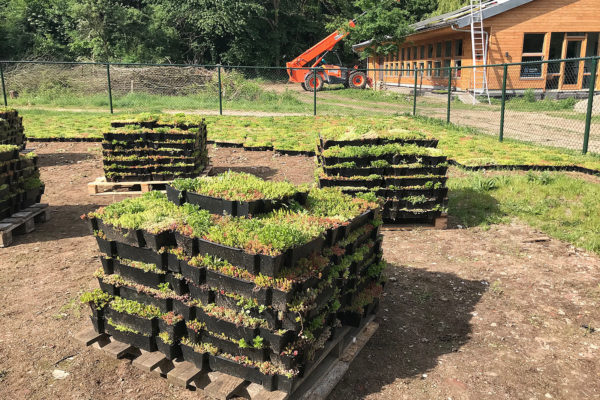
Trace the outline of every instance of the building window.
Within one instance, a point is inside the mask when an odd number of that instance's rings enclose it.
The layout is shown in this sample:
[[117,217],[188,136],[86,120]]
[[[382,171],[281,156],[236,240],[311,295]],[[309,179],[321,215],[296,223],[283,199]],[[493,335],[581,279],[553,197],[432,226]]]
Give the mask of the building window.
[[449,67],[450,69],[451,64],[451,60],[447,59],[448,60],[444,60],[443,65],[444,68],[442,72],[444,77],[448,77]]
[[429,44],[428,47],[428,58],[433,58],[433,44]]
[[408,77],[410,77],[410,63],[406,63],[405,68],[404,66],[405,74]]
[[463,40],[461,39],[459,39],[455,41],[455,54],[458,58],[459,57],[463,56]]
[[[434,64],[435,72],[434,70],[434,75],[435,77],[439,77],[441,76],[441,72],[440,67],[441,69],[441,63],[440,61],[436,61]],[[441,46],[441,43],[440,44]]]
[[423,44],[420,48],[420,58],[423,59],[425,58],[425,47]]
[[415,72],[414,71],[415,75],[415,76],[419,76],[418,75],[417,63],[415,61],[413,64],[413,69]]
[[[549,48],[549,53],[548,60],[557,60],[562,58],[562,51],[565,32],[553,32],[551,34]],[[556,74],[560,73],[560,65],[559,61],[554,63],[548,63],[547,70],[548,74]]]
[[[523,49],[521,60],[523,62],[541,61],[543,58],[543,51],[545,34],[534,33],[524,34]],[[521,65],[520,78],[537,78],[542,76],[542,63],[533,63],[531,64],[527,64]]]
[[452,55],[452,41],[446,41],[445,44],[445,57],[451,57]]
[[428,61],[427,66],[427,71],[426,75],[429,77],[433,76],[432,75],[432,61]]
[[406,49],[406,59],[409,60],[411,59],[411,48],[409,47],[407,48]]
[[395,76],[399,76],[399,64],[397,61],[395,64],[395,69],[394,74]]
[[436,44],[436,57],[442,57],[442,43],[440,42]]
[[412,59],[414,60],[418,59],[417,47],[415,46],[412,51],[413,57]]
[[460,60],[455,60],[454,62],[454,66],[457,68],[454,71],[454,75],[456,78],[460,78],[461,76],[461,71],[462,61]]
[[401,50],[401,57],[403,61],[405,58],[405,50],[403,47]]

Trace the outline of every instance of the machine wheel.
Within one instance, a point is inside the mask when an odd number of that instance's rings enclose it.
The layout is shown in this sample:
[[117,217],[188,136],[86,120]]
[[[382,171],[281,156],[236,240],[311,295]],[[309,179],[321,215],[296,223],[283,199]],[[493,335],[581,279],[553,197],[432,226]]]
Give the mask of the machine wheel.
[[349,86],[352,88],[359,89],[363,89],[366,87],[367,79],[366,74],[363,72],[358,72],[358,71],[350,74],[349,79]]
[[301,87],[306,91],[308,91],[308,89],[303,81],[302,83],[301,81]]
[[[310,73],[305,76],[304,85],[308,91],[313,91],[315,88],[315,79],[316,81],[316,90],[318,91],[322,90],[324,82],[323,83],[323,78],[318,74]],[[316,80],[315,78],[316,75]]]

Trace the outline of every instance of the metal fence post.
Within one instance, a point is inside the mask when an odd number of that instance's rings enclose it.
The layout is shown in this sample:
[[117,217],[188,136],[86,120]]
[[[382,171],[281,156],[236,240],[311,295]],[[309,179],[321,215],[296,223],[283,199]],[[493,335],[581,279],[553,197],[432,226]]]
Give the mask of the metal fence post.
[[507,72],[508,66],[505,64],[503,67],[503,79],[502,88],[501,107],[500,124],[499,137],[499,141],[502,142],[503,141],[504,129],[505,107],[506,97],[506,92]]
[[447,105],[447,115],[446,122],[450,124],[451,118],[451,101],[452,81],[452,67],[449,67],[448,73],[449,75],[448,84]]
[[222,89],[221,70],[221,65],[219,64],[217,65],[218,79],[219,99],[219,115],[222,115]]
[[582,153],[586,154],[588,150],[589,137],[590,133],[591,121],[592,117],[593,105],[594,93],[596,81],[597,68],[598,58],[593,58],[591,66],[591,72],[589,85],[589,91],[587,108],[585,124],[584,137]]
[[[318,81],[316,68],[313,68],[313,115],[316,116],[317,114],[317,81]],[[310,78],[309,81],[310,83]]]
[[414,70],[415,80],[414,80],[413,99],[413,116],[417,115],[416,114],[417,98],[417,91],[418,77],[418,73],[416,67]]
[[3,63],[0,63],[0,77],[2,88],[4,102],[4,106],[7,107],[7,97],[5,85],[4,75],[3,68],[4,70]]
[[110,113],[113,114],[113,110],[112,91],[111,87],[110,68],[110,63],[107,63],[106,66],[107,77],[108,89],[109,99]]

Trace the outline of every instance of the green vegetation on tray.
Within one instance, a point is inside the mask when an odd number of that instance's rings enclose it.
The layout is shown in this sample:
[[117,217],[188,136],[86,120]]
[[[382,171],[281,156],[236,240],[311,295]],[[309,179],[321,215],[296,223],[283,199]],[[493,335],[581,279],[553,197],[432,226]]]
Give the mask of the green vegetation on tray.
[[177,179],[173,181],[172,186],[179,190],[184,190],[193,192],[212,197],[218,197],[233,201],[249,201],[261,199],[272,199],[276,200],[294,196],[298,191],[297,187],[288,182],[283,182],[267,181],[248,173],[242,173],[229,171],[217,176],[210,177],[188,178]]
[[155,306],[142,304],[136,301],[130,300],[125,299],[117,296],[109,303],[109,307],[115,311],[124,313],[136,316],[147,319],[157,318],[161,317],[163,313]]
[[184,235],[201,238],[224,245],[240,248],[253,253],[269,255],[278,255],[290,248],[307,243],[311,240],[322,235],[327,228],[339,225],[372,208],[378,208],[377,204],[361,199],[355,199],[336,190],[313,189],[309,193],[306,208],[295,203],[290,209],[279,209],[270,213],[248,218],[212,215],[207,211],[187,203],[179,207],[168,201],[163,193],[153,191],[138,197],[126,199],[89,213],[88,217],[102,218],[103,222],[120,228],[143,229],[156,233],[166,230],[175,230]]
[[449,190],[449,213],[459,218],[460,222],[463,226],[483,226],[510,221],[511,218],[516,217],[531,226],[555,238],[569,242],[584,249],[600,253],[600,185],[584,179],[577,178],[561,173],[531,172],[526,174],[490,176],[479,173],[470,173],[465,177],[454,178],[448,181]]
[[320,135],[325,139],[344,141],[351,140],[380,138],[389,139],[425,139],[429,137],[426,134],[417,130],[408,130],[396,124],[394,120],[382,119],[376,122],[358,122],[353,125],[339,125],[327,126],[320,130]]
[[333,146],[327,149],[322,152],[323,157],[339,157],[343,158],[373,156],[380,156],[388,154],[416,155],[433,156],[439,156],[443,153],[438,149],[434,148],[422,147],[415,145],[405,145],[397,143],[387,143],[387,144],[371,146],[370,145],[358,146]]
[[18,146],[12,145],[0,145],[0,153],[8,152],[12,152],[19,149]]

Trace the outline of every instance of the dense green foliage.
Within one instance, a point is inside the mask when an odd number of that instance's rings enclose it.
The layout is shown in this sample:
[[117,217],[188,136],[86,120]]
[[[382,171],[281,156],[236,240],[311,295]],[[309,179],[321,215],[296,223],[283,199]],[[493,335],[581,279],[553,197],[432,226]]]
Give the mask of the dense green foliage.
[[378,43],[387,36],[401,38],[408,30],[408,24],[417,20],[437,8],[438,0],[404,0],[398,1],[356,0],[352,2],[333,0],[288,1],[284,0],[133,0],[122,1],[108,0],[48,0],[0,0],[0,59],[33,59],[115,61],[132,62],[188,62],[210,64],[282,65],[298,55],[328,34],[336,27],[365,11],[356,29],[344,44],[345,54],[351,57],[350,46],[358,41],[375,38]]

